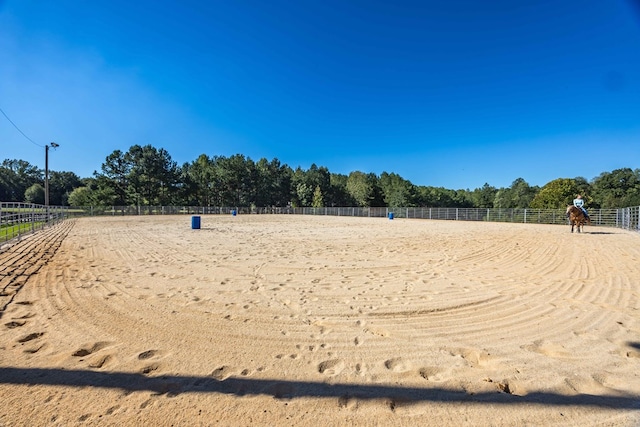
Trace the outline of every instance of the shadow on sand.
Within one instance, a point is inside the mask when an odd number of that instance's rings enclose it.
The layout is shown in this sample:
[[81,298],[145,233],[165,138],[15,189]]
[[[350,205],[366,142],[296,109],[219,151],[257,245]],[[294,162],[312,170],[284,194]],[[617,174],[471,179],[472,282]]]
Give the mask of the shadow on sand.
[[535,392],[520,396],[497,391],[473,394],[449,389],[428,387],[422,388],[385,385],[335,384],[319,382],[257,379],[234,377],[218,380],[210,376],[175,376],[171,375],[152,377],[134,373],[34,368],[24,368],[2,367],[0,371],[0,384],[13,384],[108,388],[124,390],[129,392],[148,391],[159,394],[176,395],[183,393],[213,393],[230,394],[238,396],[255,395],[265,395],[280,399],[293,399],[303,397],[334,398],[342,400],[354,399],[367,400],[382,399],[392,406],[426,402],[481,404],[540,405],[598,407],[614,409],[640,409],[640,396],[632,395],[588,395],[584,394],[564,395],[547,392]]
[[632,348],[639,349],[640,351],[640,343],[638,342],[628,342],[625,344]]
[[583,234],[603,235],[611,235],[616,234],[620,234],[622,233],[611,232],[593,231],[583,231]]

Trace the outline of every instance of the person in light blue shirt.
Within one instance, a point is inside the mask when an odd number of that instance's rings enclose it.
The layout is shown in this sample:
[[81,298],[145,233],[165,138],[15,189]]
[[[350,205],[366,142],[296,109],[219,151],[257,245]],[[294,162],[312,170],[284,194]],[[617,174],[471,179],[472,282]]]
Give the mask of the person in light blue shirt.
[[585,207],[584,206],[584,201],[581,195],[579,193],[573,201],[573,205],[576,207],[581,209],[588,220],[590,219],[587,211]]

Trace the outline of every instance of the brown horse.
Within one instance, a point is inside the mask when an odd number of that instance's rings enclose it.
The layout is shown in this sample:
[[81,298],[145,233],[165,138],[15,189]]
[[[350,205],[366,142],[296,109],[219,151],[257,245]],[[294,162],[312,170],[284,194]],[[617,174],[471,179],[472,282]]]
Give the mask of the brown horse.
[[566,212],[570,222],[571,226],[571,232],[574,233],[574,227],[576,227],[578,233],[580,233],[585,223],[590,223],[590,219],[584,215],[584,212],[579,208],[573,205],[569,205]]

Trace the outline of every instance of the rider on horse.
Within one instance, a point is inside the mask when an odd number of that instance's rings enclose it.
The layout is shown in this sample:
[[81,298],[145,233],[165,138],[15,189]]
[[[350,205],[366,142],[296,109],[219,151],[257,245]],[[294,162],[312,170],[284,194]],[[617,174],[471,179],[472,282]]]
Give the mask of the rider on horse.
[[588,213],[585,207],[584,206],[584,201],[581,195],[579,193],[573,201],[573,205],[576,207],[581,209],[584,214],[586,219],[590,220]]

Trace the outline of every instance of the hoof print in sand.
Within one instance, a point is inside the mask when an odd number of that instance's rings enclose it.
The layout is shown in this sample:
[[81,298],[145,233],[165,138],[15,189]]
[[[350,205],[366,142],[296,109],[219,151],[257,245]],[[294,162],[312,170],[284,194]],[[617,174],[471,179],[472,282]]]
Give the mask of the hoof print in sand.
[[523,349],[550,357],[561,358],[570,356],[570,354],[565,348],[562,344],[552,342],[545,340],[538,340],[530,345],[522,346]]
[[435,367],[424,367],[419,370],[419,375],[426,380],[429,381],[439,382],[445,380],[445,376],[441,368]]
[[498,389],[503,392],[508,394],[512,394],[513,392],[508,382],[501,382],[497,384]]
[[90,346],[85,346],[75,351],[72,355],[72,356],[77,357],[82,357],[87,356],[100,350],[104,348],[110,344],[106,342],[97,342]]
[[23,352],[27,354],[34,354],[46,347],[46,344],[42,344],[40,345],[35,347],[29,348],[24,349]]
[[11,329],[19,327],[24,326],[26,322],[22,321],[23,322],[12,321],[11,322],[5,323],[5,327]]
[[400,373],[402,372],[406,372],[411,369],[411,364],[401,358],[394,358],[388,360],[384,362],[385,367],[391,371]]
[[223,381],[230,377],[234,372],[233,368],[230,367],[230,366],[224,365],[220,367],[219,367],[212,372],[211,375],[213,378],[219,381]]
[[149,374],[159,369],[160,366],[159,365],[154,363],[155,364],[151,364],[143,368],[140,372],[141,373],[145,375]]
[[31,341],[40,337],[45,334],[43,333],[45,332],[39,332],[37,333],[33,333],[29,334],[18,340],[19,343],[25,343]]
[[329,376],[333,376],[337,375],[341,373],[345,367],[344,361],[340,359],[334,359],[328,360],[323,362],[318,365],[318,372]]
[[159,352],[156,350],[148,350],[141,353],[137,356],[139,360],[145,360],[150,358],[156,355]]
[[90,368],[99,369],[103,367],[111,360],[111,356],[110,355],[106,355],[97,359],[91,363],[89,365]]
[[[519,382],[513,380],[505,379],[495,383],[497,388],[499,392],[503,393],[517,396],[521,396],[526,394],[525,390]],[[495,382],[491,379],[485,379],[485,381],[490,382]]]
[[357,408],[358,404],[358,402],[356,398],[346,395],[342,396],[340,396],[338,400],[338,405],[340,408],[347,409],[353,409]]

